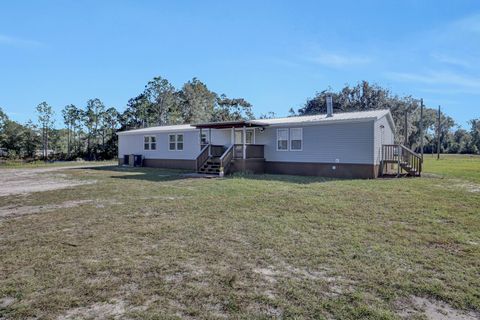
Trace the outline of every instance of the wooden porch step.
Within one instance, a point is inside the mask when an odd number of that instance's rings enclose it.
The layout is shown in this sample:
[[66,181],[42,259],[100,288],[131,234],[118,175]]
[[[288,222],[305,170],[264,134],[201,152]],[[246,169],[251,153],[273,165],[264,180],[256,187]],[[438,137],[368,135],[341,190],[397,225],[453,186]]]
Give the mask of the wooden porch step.
[[205,165],[207,166],[203,166],[203,168],[208,169],[220,169],[220,166],[218,165]]
[[220,163],[206,163],[207,166],[216,167],[220,167]]
[[198,171],[199,173],[212,174],[218,175],[220,172],[220,164],[215,162],[207,161]]
[[202,172],[220,172],[220,170],[218,169],[207,169],[201,168],[197,171]]
[[[402,176],[420,176],[422,169],[422,161],[421,156],[410,149],[400,144],[382,144],[382,155],[380,163],[381,167],[380,175],[385,175],[394,174],[399,177]],[[390,164],[397,164],[397,170],[393,167],[384,166]],[[393,172],[395,169],[396,173]]]
[[218,174],[221,172],[218,170],[214,170],[210,169],[212,170],[206,169],[200,169],[199,172],[200,173]]

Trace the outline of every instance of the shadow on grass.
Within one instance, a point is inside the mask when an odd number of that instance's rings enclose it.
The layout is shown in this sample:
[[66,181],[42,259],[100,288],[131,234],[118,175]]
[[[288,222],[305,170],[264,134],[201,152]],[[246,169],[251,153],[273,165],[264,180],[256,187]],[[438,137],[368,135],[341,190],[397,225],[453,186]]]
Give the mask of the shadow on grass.
[[192,172],[187,170],[165,169],[156,168],[138,167],[127,167],[112,165],[114,166],[108,166],[96,167],[88,168],[91,170],[120,173],[124,173],[123,175],[121,174],[112,175],[109,177],[114,179],[131,180],[136,180],[155,181],[159,181],[157,182],[185,179],[183,175],[187,173],[191,173]]
[[285,182],[299,184],[305,184],[318,183],[331,182],[333,181],[346,180],[344,179],[313,176],[284,175],[278,174],[279,175],[273,174],[251,174],[235,173],[228,176],[229,178],[238,179],[238,178],[243,179],[263,181],[268,181]]
[[[194,178],[201,178],[201,176],[189,175],[192,174],[192,170],[184,170],[160,168],[136,167],[126,167],[113,165],[113,166],[92,167],[87,169],[109,172],[126,173],[123,175],[119,174],[110,176],[111,178],[116,179],[129,180],[164,181],[180,180]],[[267,181],[282,182],[298,184],[302,184],[321,183],[344,180],[348,180],[349,179],[329,178],[325,177],[309,176],[284,175],[266,174],[234,173],[226,176],[223,178],[224,180],[237,179],[243,179],[255,181]]]

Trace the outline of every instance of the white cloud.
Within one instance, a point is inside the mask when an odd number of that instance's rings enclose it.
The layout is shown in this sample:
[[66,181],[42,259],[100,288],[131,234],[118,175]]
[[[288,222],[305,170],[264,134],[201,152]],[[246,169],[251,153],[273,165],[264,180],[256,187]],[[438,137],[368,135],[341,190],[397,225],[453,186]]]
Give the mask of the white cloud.
[[387,77],[393,80],[414,82],[419,83],[434,85],[440,85],[449,86],[449,90],[454,89],[461,89],[464,91],[471,91],[480,90],[480,78],[472,77],[465,75],[456,73],[448,72],[444,72],[430,71],[423,73],[413,73],[391,72],[387,74]]
[[308,60],[315,63],[326,66],[330,67],[341,68],[352,66],[364,65],[370,63],[371,59],[367,57],[350,55],[341,54],[330,52],[326,52],[324,51],[312,56]]
[[476,33],[480,34],[480,14],[473,14],[469,16],[468,16],[456,21],[453,25],[454,27],[459,29],[463,31],[469,32]]
[[43,44],[37,41],[23,39],[21,38],[8,36],[0,34],[0,45],[14,46],[21,47],[37,47],[42,45]]
[[471,64],[468,60],[450,56],[445,54],[433,53],[431,56],[437,61],[442,63],[463,67],[469,67],[472,65]]

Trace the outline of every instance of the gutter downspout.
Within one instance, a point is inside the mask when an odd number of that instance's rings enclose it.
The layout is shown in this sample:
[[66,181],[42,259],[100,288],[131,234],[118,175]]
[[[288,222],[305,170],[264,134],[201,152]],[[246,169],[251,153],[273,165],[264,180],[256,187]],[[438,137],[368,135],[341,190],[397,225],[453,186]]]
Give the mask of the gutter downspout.
[[242,140],[243,144],[243,158],[245,161],[246,157],[246,127],[244,124],[243,129],[243,142]]

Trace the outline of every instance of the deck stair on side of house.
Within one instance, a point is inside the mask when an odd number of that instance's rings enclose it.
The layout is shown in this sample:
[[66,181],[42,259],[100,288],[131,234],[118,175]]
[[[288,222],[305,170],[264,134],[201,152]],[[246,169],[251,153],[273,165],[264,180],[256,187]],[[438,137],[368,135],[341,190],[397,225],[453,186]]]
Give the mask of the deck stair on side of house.
[[210,174],[214,174],[218,175],[220,172],[220,165],[221,165],[219,157],[209,157],[208,159],[198,170],[199,173]]
[[380,164],[380,176],[394,176],[399,177],[406,176],[419,177],[421,174],[423,162],[421,156],[410,149],[400,144],[394,144],[390,145],[382,145],[382,152]]

